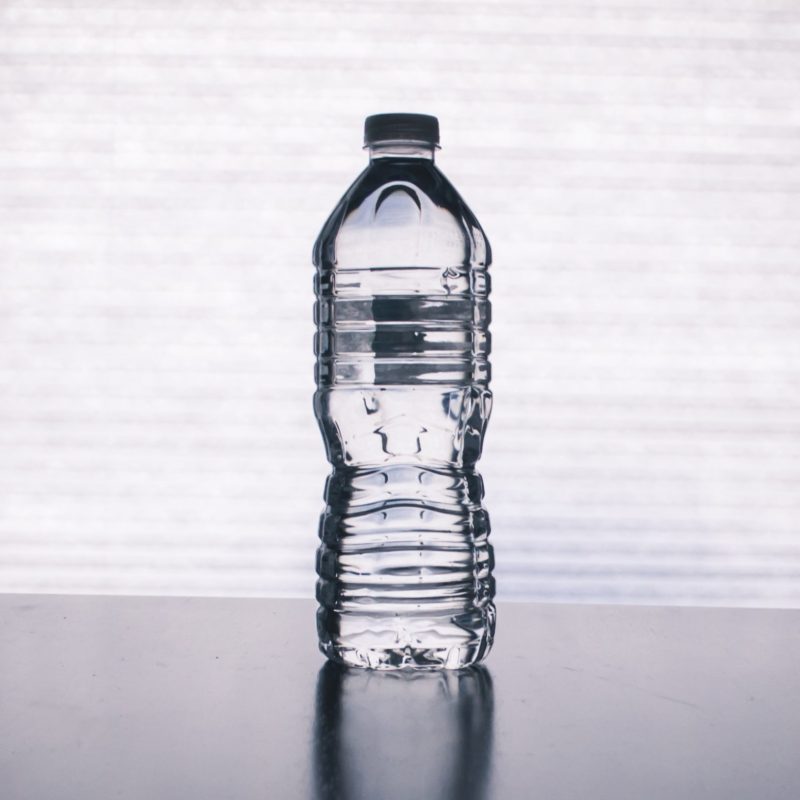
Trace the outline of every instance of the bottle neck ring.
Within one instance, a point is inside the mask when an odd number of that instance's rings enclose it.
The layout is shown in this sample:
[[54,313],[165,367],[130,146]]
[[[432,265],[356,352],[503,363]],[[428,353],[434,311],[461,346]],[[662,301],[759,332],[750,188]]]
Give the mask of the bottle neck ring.
[[369,150],[370,161],[392,158],[425,160],[433,162],[436,147],[433,143],[407,140],[397,140],[393,141],[383,141],[371,142],[365,149]]

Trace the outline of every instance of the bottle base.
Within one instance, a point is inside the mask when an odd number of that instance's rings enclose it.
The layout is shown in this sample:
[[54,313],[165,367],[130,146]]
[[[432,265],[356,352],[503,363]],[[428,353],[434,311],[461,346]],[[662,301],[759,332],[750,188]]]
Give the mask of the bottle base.
[[[490,648],[480,646],[421,650],[408,647],[402,649],[358,649],[340,646],[321,644],[320,649],[329,660],[346,666],[380,671],[403,670],[457,670],[477,664],[485,658]],[[482,648],[484,653],[478,654]]]
[[380,618],[338,613],[322,607],[318,612],[319,648],[330,661],[347,666],[381,671],[402,670],[457,670],[477,664],[485,659],[491,649],[494,638],[496,611],[491,603],[466,615],[458,615],[444,619],[426,617]]

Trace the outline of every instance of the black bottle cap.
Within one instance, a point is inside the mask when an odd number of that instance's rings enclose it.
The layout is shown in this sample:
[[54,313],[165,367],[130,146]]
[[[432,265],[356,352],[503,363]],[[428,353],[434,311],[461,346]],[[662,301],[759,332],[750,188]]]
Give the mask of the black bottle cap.
[[438,147],[439,143],[439,126],[438,119],[434,116],[423,114],[401,113],[387,113],[368,116],[365,121],[364,132],[364,143],[365,147],[381,141],[400,141],[419,142]]

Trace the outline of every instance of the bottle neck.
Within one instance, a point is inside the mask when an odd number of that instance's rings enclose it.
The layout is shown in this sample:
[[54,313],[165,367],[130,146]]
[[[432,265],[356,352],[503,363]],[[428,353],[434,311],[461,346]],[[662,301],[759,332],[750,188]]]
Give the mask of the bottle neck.
[[389,158],[412,159],[434,162],[435,145],[429,143],[406,141],[385,141],[383,142],[373,142],[368,146],[370,162]]

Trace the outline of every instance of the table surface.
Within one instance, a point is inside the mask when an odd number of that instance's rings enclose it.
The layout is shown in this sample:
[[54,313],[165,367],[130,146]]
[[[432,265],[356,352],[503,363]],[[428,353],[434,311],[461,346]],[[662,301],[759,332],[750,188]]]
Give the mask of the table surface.
[[326,665],[316,648],[313,603],[297,600],[0,595],[0,783],[4,800],[215,798],[320,798],[386,800],[393,798],[618,798],[786,798],[800,796],[800,611],[509,604],[499,606],[497,643],[484,668],[458,673],[380,674]]

